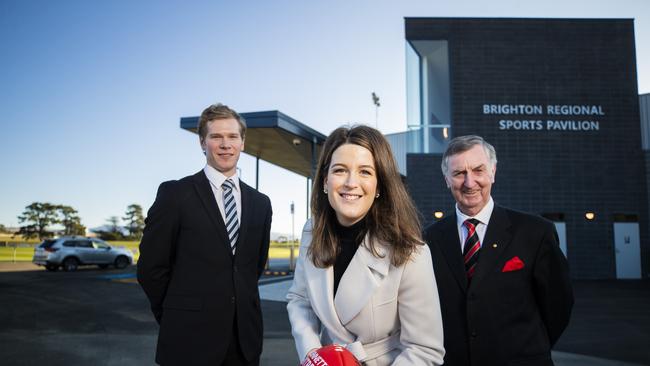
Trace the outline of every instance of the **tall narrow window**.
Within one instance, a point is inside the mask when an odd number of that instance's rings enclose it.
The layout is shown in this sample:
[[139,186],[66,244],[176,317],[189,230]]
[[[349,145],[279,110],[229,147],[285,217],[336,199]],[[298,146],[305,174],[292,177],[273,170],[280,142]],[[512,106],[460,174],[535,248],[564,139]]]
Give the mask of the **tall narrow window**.
[[412,137],[413,152],[432,153],[440,153],[444,151],[449,140],[451,124],[451,107],[448,42],[444,40],[432,41],[433,40],[419,41],[407,41],[406,57],[407,79],[407,115],[409,131],[418,131]]

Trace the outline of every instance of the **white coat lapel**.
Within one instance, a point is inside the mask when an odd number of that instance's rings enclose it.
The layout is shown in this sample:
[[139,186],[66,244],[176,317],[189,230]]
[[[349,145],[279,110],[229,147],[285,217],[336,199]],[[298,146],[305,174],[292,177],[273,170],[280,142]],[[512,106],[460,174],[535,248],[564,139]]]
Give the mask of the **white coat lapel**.
[[331,338],[340,342],[349,343],[354,342],[356,337],[351,333],[345,329],[339,320],[334,306],[333,293],[333,267],[321,268],[315,267],[311,261],[307,260],[305,264],[306,277],[308,280],[309,295],[311,299],[312,308],[322,323],[328,331]]
[[376,245],[377,250],[380,257],[375,257],[369,249],[368,238],[366,235],[364,242],[360,245],[343,275],[340,282],[334,302],[335,310],[341,323],[345,325],[351,321],[369,302],[371,297],[383,279],[387,276],[390,265],[390,255],[384,246],[380,245]]

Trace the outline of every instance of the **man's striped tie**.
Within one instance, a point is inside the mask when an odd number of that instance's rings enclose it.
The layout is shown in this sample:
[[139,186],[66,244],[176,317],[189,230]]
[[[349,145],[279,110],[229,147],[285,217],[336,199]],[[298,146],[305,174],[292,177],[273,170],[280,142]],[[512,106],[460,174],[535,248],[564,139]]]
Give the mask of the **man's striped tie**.
[[467,238],[464,244],[463,254],[464,258],[464,262],[468,280],[470,280],[474,274],[476,264],[478,260],[479,251],[481,246],[476,228],[480,221],[476,219],[469,219],[464,222],[464,224],[468,231]]
[[238,237],[239,229],[239,225],[237,213],[237,207],[233,192],[234,184],[232,180],[226,179],[222,185],[226,228],[229,237],[232,253],[234,254]]

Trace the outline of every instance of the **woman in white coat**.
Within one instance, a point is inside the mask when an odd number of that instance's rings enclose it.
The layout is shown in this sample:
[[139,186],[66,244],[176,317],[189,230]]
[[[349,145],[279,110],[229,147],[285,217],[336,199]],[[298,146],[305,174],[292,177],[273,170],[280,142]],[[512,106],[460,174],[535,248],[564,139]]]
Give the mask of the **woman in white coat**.
[[339,344],[344,346],[366,365],[441,365],[444,354],[440,306],[430,253],[420,236],[421,230],[416,210],[401,180],[389,144],[380,132],[367,126],[356,126],[351,128],[339,127],[326,140],[318,163],[311,202],[312,218],[305,224],[293,283],[287,296],[289,317],[299,357],[303,360],[311,350],[330,344]]

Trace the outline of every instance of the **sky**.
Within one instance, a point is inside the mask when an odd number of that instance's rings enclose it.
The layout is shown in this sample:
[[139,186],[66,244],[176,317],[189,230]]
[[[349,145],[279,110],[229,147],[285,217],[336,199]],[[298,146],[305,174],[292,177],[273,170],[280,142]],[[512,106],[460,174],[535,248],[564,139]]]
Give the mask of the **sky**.
[[[360,123],[375,125],[384,133],[405,131],[406,122],[404,17],[634,18],[639,94],[650,93],[650,0],[589,1],[551,0],[540,2],[504,1],[392,1],[388,0],[276,1],[74,1],[0,0],[0,225],[20,226],[17,216],[33,201],[68,205],[78,210],[83,224],[90,228],[104,225],[110,216],[124,216],[127,206],[135,202],[147,210],[153,202],[159,183],[198,172],[206,164],[196,135],[179,128],[181,116],[197,116],[208,105],[220,101],[241,112],[278,110],[326,135],[341,125]],[[274,211],[272,232],[299,235],[307,213],[307,179],[273,165],[260,162],[259,189],[271,198]],[[240,161],[241,179],[255,186],[255,159],[243,153]],[[371,92],[378,94],[381,104],[376,122]],[[292,200],[296,206],[294,221],[289,211]]]

